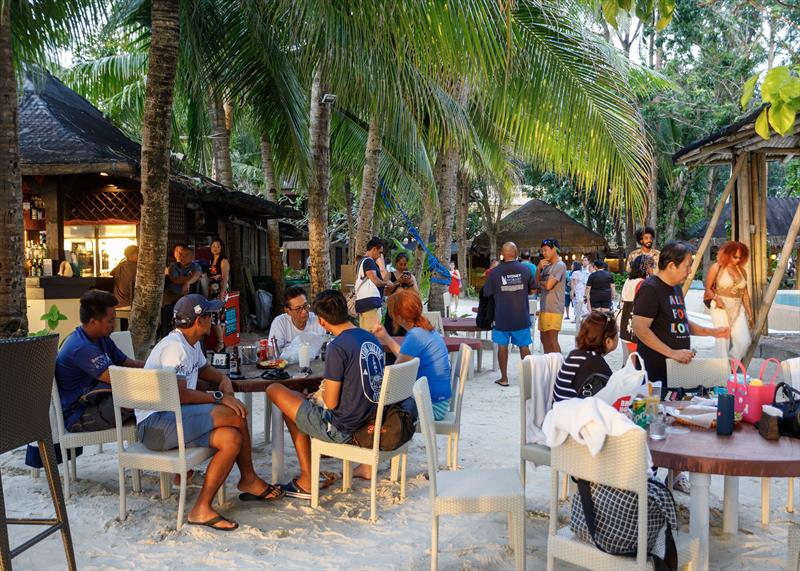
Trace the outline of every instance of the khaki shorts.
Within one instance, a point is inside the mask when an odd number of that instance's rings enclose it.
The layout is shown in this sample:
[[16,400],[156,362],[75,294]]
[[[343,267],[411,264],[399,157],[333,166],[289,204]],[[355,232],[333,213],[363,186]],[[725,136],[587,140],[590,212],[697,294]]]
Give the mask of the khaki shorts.
[[538,328],[540,332],[553,331],[560,331],[562,327],[563,314],[541,312],[539,313]]
[[381,324],[381,308],[376,308],[359,314],[359,327],[370,332],[372,332],[377,326]]

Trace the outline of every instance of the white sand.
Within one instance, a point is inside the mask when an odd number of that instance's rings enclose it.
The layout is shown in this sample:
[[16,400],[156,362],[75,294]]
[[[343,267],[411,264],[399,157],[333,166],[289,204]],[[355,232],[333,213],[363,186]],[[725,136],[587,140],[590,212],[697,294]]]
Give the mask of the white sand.
[[[380,472],[377,525],[369,524],[369,486],[357,479],[353,490],[343,494],[337,487],[324,491],[319,510],[312,510],[306,501],[286,498],[267,505],[242,504],[236,496],[236,469],[227,481],[228,501],[221,511],[239,522],[242,528],[229,534],[188,526],[176,533],[177,492],[166,502],[159,499],[157,475],[145,474],[142,494],[128,494],[128,519],[118,522],[118,486],[114,444],[106,446],[104,455],[91,446],[78,460],[79,480],[67,505],[79,569],[88,569],[243,569],[270,568],[293,569],[428,569],[430,565],[430,510],[423,441],[417,435],[411,445],[408,466],[408,496],[404,504],[399,502],[399,485],[388,481],[388,468]],[[712,569],[784,569],[788,523],[797,517],[784,511],[788,486],[784,480],[772,481],[771,523],[763,528],[760,523],[760,479],[743,478],[740,485],[740,532],[737,536],[722,535],[722,477],[713,477],[710,556]],[[493,384],[498,374],[489,370],[476,375],[465,391],[459,464],[465,468],[518,467],[518,355],[512,353],[510,363],[512,387],[503,389]],[[445,517],[441,519],[439,564],[442,569],[513,569],[513,556],[507,545],[507,518],[500,515]],[[54,514],[45,478],[32,479],[24,464],[25,450],[21,449],[0,457],[8,517],[47,517]],[[528,569],[545,569],[550,480],[548,468],[528,471],[526,536]],[[58,534],[13,560],[16,569],[64,569],[66,564]],[[264,446],[262,432],[256,427],[256,469],[267,479],[270,474],[269,448]],[[688,495],[675,493],[680,506],[681,533],[688,533]],[[12,546],[37,532],[33,528],[11,528]],[[297,473],[297,465],[290,439],[286,437],[287,474]],[[255,396],[255,427],[263,426],[264,398]],[[710,355],[712,342],[697,337],[692,342],[702,355]],[[565,352],[573,346],[574,337],[563,335],[560,341]],[[326,459],[322,468],[341,472],[341,465]],[[620,350],[609,358],[613,368],[620,366]],[[192,502],[198,490],[189,490],[188,502]],[[459,308],[468,310],[473,305],[463,300]],[[491,354],[484,354],[484,364],[491,366]]]

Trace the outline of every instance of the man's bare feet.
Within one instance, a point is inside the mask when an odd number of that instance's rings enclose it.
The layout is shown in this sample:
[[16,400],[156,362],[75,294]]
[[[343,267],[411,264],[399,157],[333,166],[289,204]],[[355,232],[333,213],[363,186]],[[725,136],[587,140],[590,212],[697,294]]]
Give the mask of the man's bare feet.
[[371,480],[372,469],[371,465],[363,464],[359,464],[353,471],[353,475],[354,477],[366,480]]
[[[194,472],[193,470],[189,470],[186,474],[187,487],[192,483]],[[175,474],[173,480],[173,484],[176,486],[180,486],[180,474]]]
[[[190,523],[202,525],[204,522],[208,522],[221,515],[209,507],[203,509],[196,505],[189,513],[186,520]],[[223,517],[222,519],[213,523],[213,525],[208,525],[214,529],[227,530],[237,529],[238,525],[236,522]]]

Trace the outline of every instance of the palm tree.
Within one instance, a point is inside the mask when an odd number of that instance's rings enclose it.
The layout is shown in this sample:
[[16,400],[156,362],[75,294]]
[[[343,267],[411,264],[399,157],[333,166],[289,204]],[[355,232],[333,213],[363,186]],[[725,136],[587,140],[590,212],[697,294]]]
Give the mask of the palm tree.
[[131,318],[131,332],[137,357],[143,359],[153,339],[160,311],[164,284],[164,263],[166,259],[168,218],[169,209],[164,207],[169,201],[171,118],[180,33],[179,0],[152,0],[151,17],[151,34],[145,106],[142,127],[141,187],[143,201],[141,212],[140,251]]
[[59,47],[66,45],[72,37],[80,34],[93,20],[91,8],[95,8],[93,0],[0,0],[0,131],[4,138],[0,151],[0,231],[7,246],[0,251],[0,265],[3,275],[0,285],[0,338],[27,335],[28,329],[24,266],[23,201],[19,149],[17,107],[17,70],[21,62],[46,63]]

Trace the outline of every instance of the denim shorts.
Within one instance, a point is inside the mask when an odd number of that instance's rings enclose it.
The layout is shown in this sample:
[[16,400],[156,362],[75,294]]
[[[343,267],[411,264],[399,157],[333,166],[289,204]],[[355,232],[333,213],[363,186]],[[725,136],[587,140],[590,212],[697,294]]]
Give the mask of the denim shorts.
[[299,430],[311,437],[328,442],[337,443],[349,443],[352,439],[352,434],[344,433],[338,430],[331,422],[332,412],[328,410],[313,404],[309,400],[304,400],[301,404],[296,414],[295,422]]
[[[169,450],[178,448],[178,438],[175,412],[155,412],[149,416],[137,426],[139,440],[149,449],[159,451]],[[212,412],[216,405],[211,403],[182,405],[181,410],[185,447],[208,447],[210,434],[213,428]]]
[[530,328],[521,329],[512,331],[502,331],[495,329],[492,330],[492,340],[495,344],[506,346],[512,343],[516,346],[521,347],[526,347],[532,344],[532,339],[530,331]]

